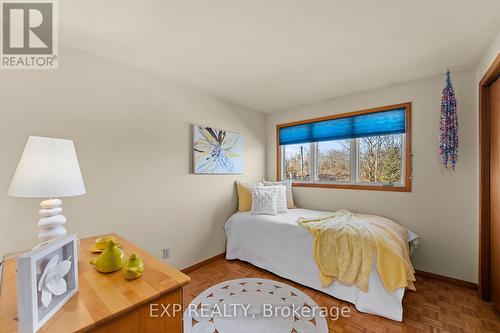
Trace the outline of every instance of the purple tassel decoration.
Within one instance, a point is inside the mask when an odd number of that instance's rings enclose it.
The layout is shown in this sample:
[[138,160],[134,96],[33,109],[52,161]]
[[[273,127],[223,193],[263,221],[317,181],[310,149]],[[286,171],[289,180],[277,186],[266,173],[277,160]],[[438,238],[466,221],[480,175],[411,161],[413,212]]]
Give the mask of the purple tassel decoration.
[[458,146],[459,142],[458,135],[458,125],[457,104],[453,87],[452,86],[449,69],[446,74],[446,84],[442,92],[441,101],[440,139],[440,153],[442,164],[446,169],[450,164],[453,170],[455,170],[457,159]]

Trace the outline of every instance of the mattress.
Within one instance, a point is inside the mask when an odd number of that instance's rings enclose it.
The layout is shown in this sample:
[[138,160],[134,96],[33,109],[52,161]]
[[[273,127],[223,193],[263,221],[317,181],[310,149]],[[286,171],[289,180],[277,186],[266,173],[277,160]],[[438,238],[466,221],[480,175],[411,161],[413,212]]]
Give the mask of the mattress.
[[[358,311],[382,316],[397,321],[402,321],[402,300],[405,291],[402,287],[391,293],[385,289],[375,267],[375,260],[369,280],[369,292],[360,291],[355,285],[347,285],[337,281],[325,288],[320,285],[319,273],[313,257],[313,238],[311,234],[297,224],[297,218],[329,215],[332,212],[319,211],[304,209],[289,209],[288,213],[276,216],[258,215],[252,215],[248,212],[238,212],[229,218],[225,225],[227,240],[226,259],[230,260],[237,259],[248,262],[258,267],[269,271],[277,275],[325,293],[339,299],[352,303]],[[409,230],[409,240],[414,248],[418,241],[418,236]]]

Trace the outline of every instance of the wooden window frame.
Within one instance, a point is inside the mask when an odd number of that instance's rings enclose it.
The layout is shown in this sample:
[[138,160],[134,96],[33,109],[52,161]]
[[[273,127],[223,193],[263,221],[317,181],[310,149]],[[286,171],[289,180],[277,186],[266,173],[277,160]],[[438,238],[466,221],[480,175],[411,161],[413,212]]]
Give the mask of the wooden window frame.
[[385,191],[406,192],[411,192],[412,184],[411,185],[412,175],[411,177],[412,170],[411,127],[412,102],[405,103],[397,104],[373,108],[369,109],[346,113],[311,119],[281,124],[276,125],[276,168],[277,170],[276,179],[281,181],[281,171],[282,167],[281,154],[281,147],[279,143],[279,135],[280,129],[297,125],[305,124],[329,120],[350,117],[360,115],[392,110],[397,109],[404,108],[406,112],[406,128],[404,146],[404,176],[405,182],[404,186],[386,186],[363,184],[318,183],[300,182],[293,181],[293,186],[298,187],[328,188],[349,189]]

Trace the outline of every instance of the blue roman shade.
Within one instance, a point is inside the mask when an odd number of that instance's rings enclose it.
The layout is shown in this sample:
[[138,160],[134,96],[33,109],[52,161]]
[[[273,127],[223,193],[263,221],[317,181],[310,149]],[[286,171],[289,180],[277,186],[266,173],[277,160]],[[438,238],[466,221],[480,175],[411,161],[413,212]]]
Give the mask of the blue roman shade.
[[400,134],[406,132],[406,108],[399,108],[393,110],[383,111],[339,118],[283,127],[279,129],[279,144],[284,145],[326,141],[357,138],[369,136],[373,136],[393,134]]

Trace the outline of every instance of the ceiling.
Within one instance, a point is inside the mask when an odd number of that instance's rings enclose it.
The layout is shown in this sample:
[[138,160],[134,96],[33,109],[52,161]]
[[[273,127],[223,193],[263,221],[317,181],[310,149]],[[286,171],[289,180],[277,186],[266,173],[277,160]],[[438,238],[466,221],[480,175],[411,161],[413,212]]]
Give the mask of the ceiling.
[[500,0],[376,0],[140,0],[59,0],[60,33],[61,43],[158,76],[195,87],[213,95],[262,112],[270,112],[326,99],[405,82],[442,73],[449,67],[454,68],[469,66],[479,61],[500,27]]

